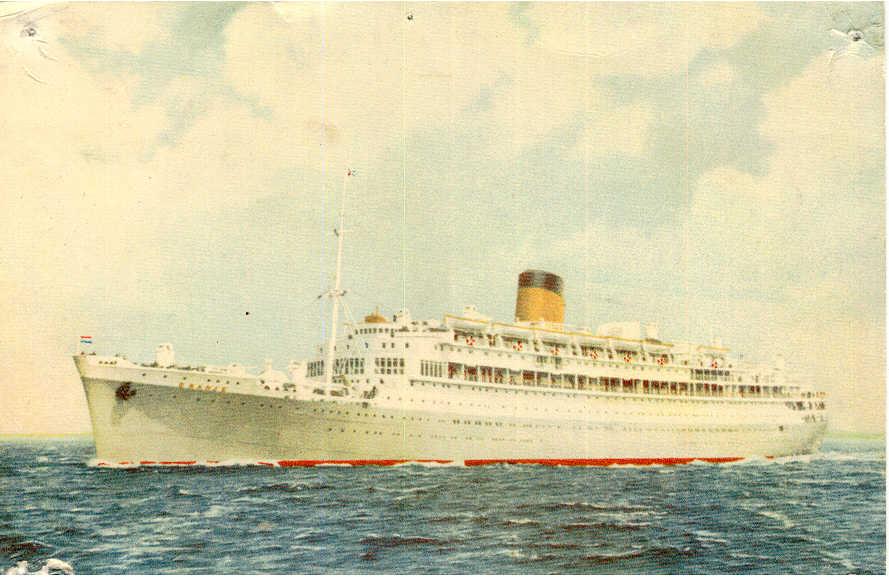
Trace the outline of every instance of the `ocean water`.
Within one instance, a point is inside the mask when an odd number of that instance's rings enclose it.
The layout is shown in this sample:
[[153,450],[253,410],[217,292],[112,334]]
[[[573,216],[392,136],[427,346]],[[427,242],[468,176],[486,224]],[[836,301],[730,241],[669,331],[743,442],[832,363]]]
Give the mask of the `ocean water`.
[[79,573],[851,573],[885,573],[885,452],[882,443],[829,440],[818,456],[716,465],[586,468],[529,466],[441,467],[410,465],[395,467],[276,469],[254,467],[98,469],[86,465],[93,455],[90,442],[56,440],[0,443],[0,573],[10,568],[38,571],[51,559],[63,561]]

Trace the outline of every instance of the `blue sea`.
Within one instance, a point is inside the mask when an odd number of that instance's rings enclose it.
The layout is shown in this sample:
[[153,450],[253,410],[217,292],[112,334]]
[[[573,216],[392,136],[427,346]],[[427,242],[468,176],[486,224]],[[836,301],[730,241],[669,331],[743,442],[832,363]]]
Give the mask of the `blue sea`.
[[883,443],[830,439],[819,454],[806,457],[716,465],[586,468],[499,465],[473,468],[408,465],[396,467],[276,469],[257,467],[99,469],[87,466],[94,453],[90,441],[78,440],[6,441],[0,444],[0,570],[39,571],[53,558],[68,564],[78,573],[871,573],[885,573],[885,453]]

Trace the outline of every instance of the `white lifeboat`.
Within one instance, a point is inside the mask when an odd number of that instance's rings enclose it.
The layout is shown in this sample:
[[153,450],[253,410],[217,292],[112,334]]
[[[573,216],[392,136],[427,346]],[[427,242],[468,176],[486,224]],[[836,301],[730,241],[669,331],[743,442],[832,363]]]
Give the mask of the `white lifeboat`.
[[467,305],[460,316],[447,315],[446,320],[449,327],[467,330],[480,331],[484,329],[491,321],[490,317],[487,317],[481,314],[474,305]]

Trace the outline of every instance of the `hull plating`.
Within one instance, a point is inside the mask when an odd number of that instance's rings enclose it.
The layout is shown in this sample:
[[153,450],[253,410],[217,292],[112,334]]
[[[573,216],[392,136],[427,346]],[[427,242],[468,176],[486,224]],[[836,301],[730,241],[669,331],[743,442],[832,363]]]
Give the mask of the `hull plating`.
[[[455,463],[469,466],[500,463],[583,466],[685,464],[694,461],[725,462],[751,456],[771,457],[809,453],[816,449],[827,423],[801,421],[798,415],[775,408],[756,421],[738,419],[730,404],[711,403],[704,418],[665,415],[666,407],[629,400],[602,399],[605,410],[572,415],[558,415],[558,409],[540,407],[536,413],[525,408],[492,415],[473,410],[431,410],[422,400],[402,401],[398,406],[334,400],[302,400],[273,398],[259,395],[207,392],[153,384],[133,384],[134,395],[122,400],[116,393],[121,381],[83,378],[92,421],[99,464],[185,465],[220,462],[245,462],[276,466],[360,465],[394,465],[410,462]],[[651,415],[639,412],[647,407]]]

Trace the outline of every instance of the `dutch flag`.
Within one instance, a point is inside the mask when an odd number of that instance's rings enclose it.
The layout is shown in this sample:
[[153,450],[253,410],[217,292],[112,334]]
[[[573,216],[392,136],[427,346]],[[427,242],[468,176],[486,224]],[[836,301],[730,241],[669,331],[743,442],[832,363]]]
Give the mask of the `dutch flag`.
[[80,343],[85,344],[92,344],[92,337],[90,336],[80,336]]

